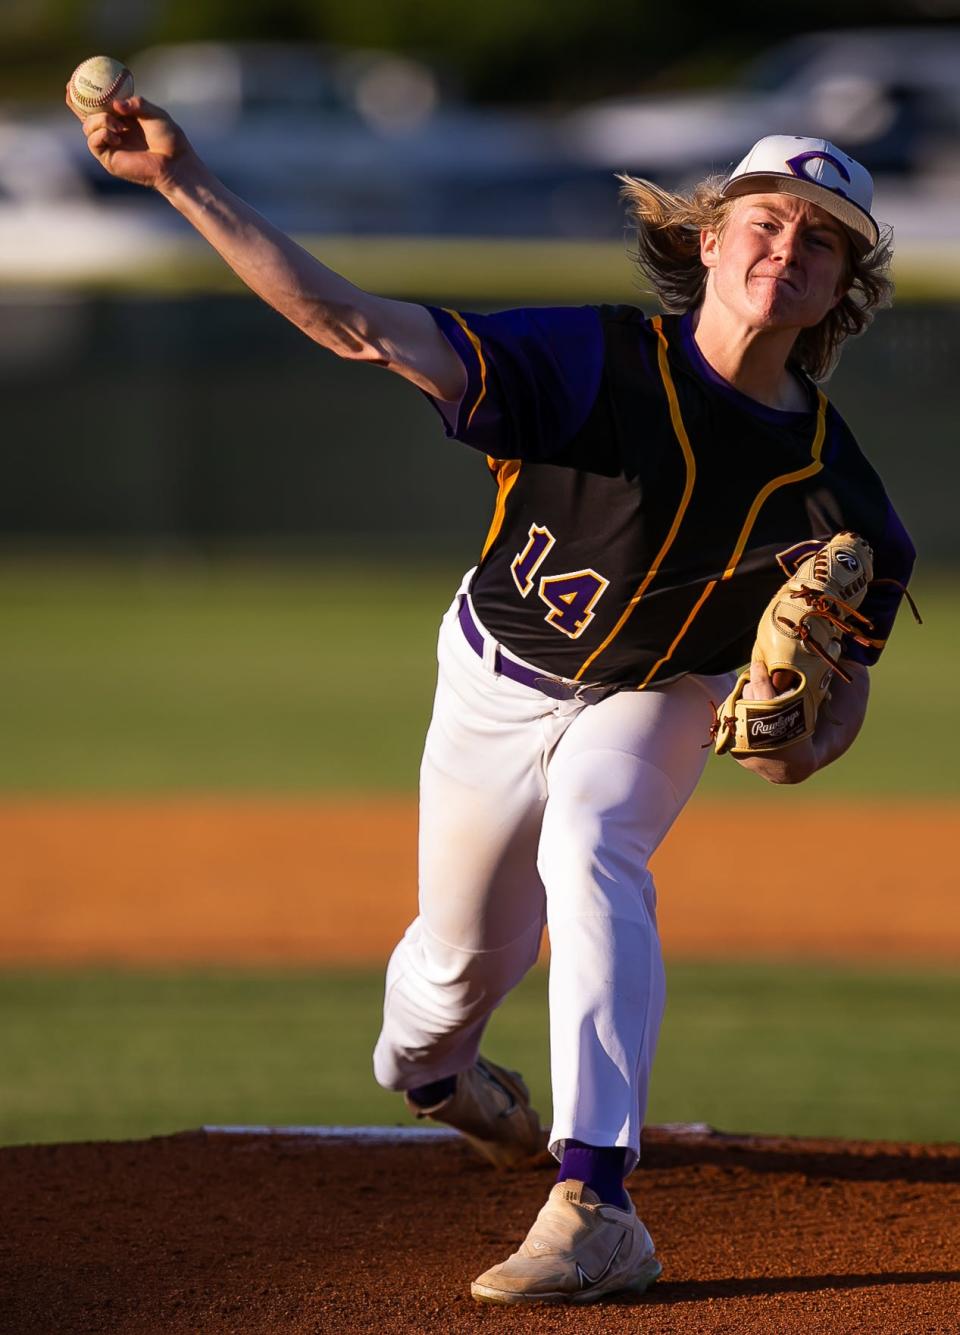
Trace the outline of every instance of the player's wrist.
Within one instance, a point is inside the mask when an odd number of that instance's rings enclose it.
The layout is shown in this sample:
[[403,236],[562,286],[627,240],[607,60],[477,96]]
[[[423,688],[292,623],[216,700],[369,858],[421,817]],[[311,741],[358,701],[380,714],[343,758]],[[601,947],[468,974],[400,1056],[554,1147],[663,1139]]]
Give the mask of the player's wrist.
[[201,199],[204,191],[211,191],[217,179],[192,148],[188,147],[169,160],[166,166],[158,176],[154,186],[155,190],[176,207],[179,202]]
[[742,767],[775,785],[796,785],[811,777],[821,766],[812,738],[806,738],[790,746],[766,753],[739,754],[731,753]]

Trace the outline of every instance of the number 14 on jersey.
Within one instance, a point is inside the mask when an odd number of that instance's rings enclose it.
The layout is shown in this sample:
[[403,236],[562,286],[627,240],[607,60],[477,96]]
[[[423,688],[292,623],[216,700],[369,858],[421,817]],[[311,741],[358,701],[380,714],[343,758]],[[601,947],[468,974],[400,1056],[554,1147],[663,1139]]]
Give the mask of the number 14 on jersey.
[[[562,633],[574,639],[581,635],[593,619],[595,606],[610,582],[590,568],[539,578],[538,597],[550,608],[544,619]],[[557,541],[547,527],[531,524],[529,531],[528,542],[511,563],[511,574],[522,597],[526,598],[533,589],[539,569]]]

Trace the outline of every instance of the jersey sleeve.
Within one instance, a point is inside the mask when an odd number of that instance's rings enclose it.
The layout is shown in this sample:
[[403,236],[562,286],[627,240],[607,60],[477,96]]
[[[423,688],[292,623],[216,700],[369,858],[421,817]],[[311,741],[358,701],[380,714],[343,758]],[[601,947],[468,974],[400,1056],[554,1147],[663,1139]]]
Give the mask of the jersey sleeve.
[[445,403],[427,396],[442,415],[446,433],[496,459],[545,460],[557,454],[573,438],[592,408],[599,389],[603,365],[603,333],[597,309],[586,307],[523,308],[484,315],[427,307],[462,362],[467,374],[466,390],[458,403]]
[[861,646],[845,636],[843,656],[869,667],[876,663],[891,632],[903,597],[903,590],[909,582],[915,561],[916,552],[910,537],[892,506],[888,503],[886,522],[882,538],[874,547],[874,578],[859,608],[860,612],[871,620],[874,628],[866,633],[881,643],[876,647]]

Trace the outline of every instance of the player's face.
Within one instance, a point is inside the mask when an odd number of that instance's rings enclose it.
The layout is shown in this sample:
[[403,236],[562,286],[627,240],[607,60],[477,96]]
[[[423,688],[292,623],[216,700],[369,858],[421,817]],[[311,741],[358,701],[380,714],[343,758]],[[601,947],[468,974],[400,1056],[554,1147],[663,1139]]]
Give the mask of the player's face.
[[756,194],[737,199],[721,232],[706,230],[701,235],[701,258],[708,271],[708,299],[718,299],[732,316],[759,330],[810,328],[818,323],[846,292],[849,241],[841,224],[818,206],[800,198],[783,194]]

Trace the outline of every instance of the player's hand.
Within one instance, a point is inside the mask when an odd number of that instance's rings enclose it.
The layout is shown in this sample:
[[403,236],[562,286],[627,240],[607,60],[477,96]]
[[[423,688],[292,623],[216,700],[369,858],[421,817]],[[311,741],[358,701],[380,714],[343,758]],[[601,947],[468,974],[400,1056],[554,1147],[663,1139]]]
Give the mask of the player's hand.
[[138,185],[160,189],[169,182],[177,164],[193,152],[182,131],[164,111],[137,95],[128,99],[114,102],[112,111],[97,113],[83,120],[82,127],[90,152],[110,174]]
[[744,686],[742,694],[744,699],[763,700],[771,700],[776,698],[778,694],[785,693],[792,688],[793,673],[778,669],[771,675],[763,662],[754,659],[750,665],[750,681]]
[[[733,755],[742,767],[775,784],[800,782],[815,772],[818,766],[812,739],[808,737],[769,754]],[[758,700],[771,700],[793,688],[794,673],[778,669],[771,675],[762,661],[750,661],[750,681],[743,686],[742,698]]]

